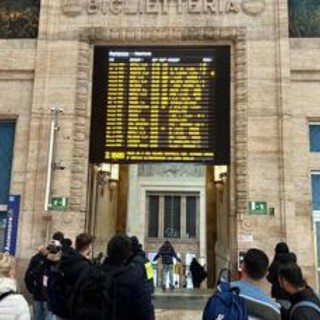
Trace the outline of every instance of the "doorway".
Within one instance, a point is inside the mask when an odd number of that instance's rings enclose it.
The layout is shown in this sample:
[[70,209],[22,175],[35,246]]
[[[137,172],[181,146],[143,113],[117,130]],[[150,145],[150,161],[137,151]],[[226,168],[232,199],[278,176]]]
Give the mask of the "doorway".
[[[229,225],[229,195],[226,171],[221,173],[216,166],[216,178],[214,174],[214,167],[196,164],[171,163],[120,165],[118,179],[106,173],[104,166],[90,165],[91,176],[89,180],[90,187],[89,198],[90,209],[87,218],[87,230],[95,236],[94,256],[105,252],[108,240],[117,232],[124,232],[131,236],[136,235],[142,244],[147,255],[151,261],[164,240],[170,240],[181,259],[185,268],[185,275],[188,276],[189,266],[192,258],[196,257],[199,261],[208,271],[207,285],[212,288],[216,279],[216,274],[221,268],[230,267],[231,237]],[[177,286],[190,286],[187,279],[177,279]],[[155,265],[155,278],[159,284],[159,266]]]

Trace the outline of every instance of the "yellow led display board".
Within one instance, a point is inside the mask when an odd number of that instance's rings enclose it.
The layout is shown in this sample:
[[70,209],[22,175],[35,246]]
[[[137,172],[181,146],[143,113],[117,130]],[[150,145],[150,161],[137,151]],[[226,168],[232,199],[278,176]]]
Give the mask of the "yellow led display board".
[[108,162],[125,163],[148,162],[182,162],[229,163],[230,58],[229,47],[219,47],[194,49],[188,48],[113,48],[99,47],[95,48],[95,60],[93,81],[90,162]]

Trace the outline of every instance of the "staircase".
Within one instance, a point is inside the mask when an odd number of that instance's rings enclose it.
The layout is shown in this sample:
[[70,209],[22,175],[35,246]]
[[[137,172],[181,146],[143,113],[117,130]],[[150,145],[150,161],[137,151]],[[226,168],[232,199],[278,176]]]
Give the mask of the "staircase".
[[157,288],[154,295],[154,304],[156,311],[156,320],[201,320],[203,310],[208,299],[212,293],[212,289],[174,289],[173,291],[169,290],[163,291]]

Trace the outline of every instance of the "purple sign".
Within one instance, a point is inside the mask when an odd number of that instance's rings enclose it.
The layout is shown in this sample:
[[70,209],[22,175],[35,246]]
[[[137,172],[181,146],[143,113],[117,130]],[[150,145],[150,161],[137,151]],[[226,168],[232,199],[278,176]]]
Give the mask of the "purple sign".
[[11,255],[15,255],[16,251],[16,247],[18,231],[19,214],[20,204],[20,195],[9,195],[9,198],[7,212],[7,216],[5,229],[4,246],[4,250],[5,252],[9,252]]

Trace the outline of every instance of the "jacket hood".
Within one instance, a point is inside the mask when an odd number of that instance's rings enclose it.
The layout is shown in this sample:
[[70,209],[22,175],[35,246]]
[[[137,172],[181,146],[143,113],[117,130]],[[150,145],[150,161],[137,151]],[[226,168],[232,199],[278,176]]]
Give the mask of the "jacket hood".
[[0,277],[0,294],[2,294],[7,292],[12,291],[16,292],[17,290],[16,281],[14,279],[5,277]]
[[125,265],[124,262],[119,261],[109,258],[111,257],[106,257],[103,263],[103,268],[107,270],[114,270],[124,265]]
[[78,252],[72,248],[71,248],[68,250],[62,255],[61,260],[61,266],[66,267],[73,264],[73,263],[87,258],[84,257]]

